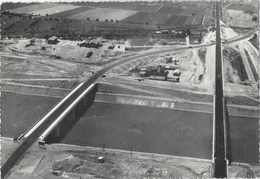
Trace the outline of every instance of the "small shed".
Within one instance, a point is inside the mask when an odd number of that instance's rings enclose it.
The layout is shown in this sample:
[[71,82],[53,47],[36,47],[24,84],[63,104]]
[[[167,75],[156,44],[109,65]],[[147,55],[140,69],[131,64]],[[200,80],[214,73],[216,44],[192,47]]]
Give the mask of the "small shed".
[[57,44],[59,42],[57,37],[55,36],[53,36],[48,39],[48,44]]

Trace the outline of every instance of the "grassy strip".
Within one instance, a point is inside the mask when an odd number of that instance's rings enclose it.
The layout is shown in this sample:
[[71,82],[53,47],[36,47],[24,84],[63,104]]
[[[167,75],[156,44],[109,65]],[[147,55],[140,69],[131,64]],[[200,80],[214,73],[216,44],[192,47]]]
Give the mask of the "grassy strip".
[[228,58],[231,62],[232,67],[236,70],[239,77],[241,81],[244,81],[248,79],[248,76],[244,65],[243,62],[241,55],[233,49],[231,48],[227,48],[228,52]]

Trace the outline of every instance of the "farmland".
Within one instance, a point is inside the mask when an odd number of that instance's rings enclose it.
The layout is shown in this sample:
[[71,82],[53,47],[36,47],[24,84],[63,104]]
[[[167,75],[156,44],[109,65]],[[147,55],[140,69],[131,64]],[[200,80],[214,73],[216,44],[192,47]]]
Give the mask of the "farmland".
[[121,22],[133,23],[137,23],[144,24],[146,23],[151,24],[162,24],[169,15],[168,13],[167,15],[160,13],[148,13],[141,12],[137,13],[129,17],[122,20]]
[[60,5],[56,7],[56,6],[50,8],[42,9],[31,11],[29,12],[37,15],[40,14],[41,16],[45,16],[46,14],[50,14],[49,15],[58,13],[66,11],[73,9],[78,8],[78,6],[68,5]]
[[191,16],[186,20],[185,25],[190,24],[192,24],[194,20],[196,17],[195,16]]
[[[248,4],[243,4],[233,3],[227,7],[227,9],[234,10],[238,10],[248,12],[252,11],[250,12],[258,13],[258,9],[256,4],[256,6]],[[257,3],[256,1],[255,3]]]
[[68,3],[71,4],[79,6],[86,6],[104,8],[111,8],[115,9],[128,10],[144,12],[156,12],[163,6],[159,3],[148,3],[142,2],[144,3],[138,2],[134,2],[136,3],[130,2],[77,2],[73,3]]
[[[49,31],[54,25],[56,29],[60,26],[69,28],[68,23],[64,26],[56,24],[52,22],[52,17],[57,18],[57,17],[61,18],[65,23],[65,19],[77,20],[100,21],[119,22],[120,24],[124,23],[135,24],[158,25],[173,26],[192,25],[192,24],[196,25],[201,24],[202,20],[194,20],[194,16],[198,16],[202,17],[205,15],[209,16],[209,15],[212,10],[206,8],[202,8],[203,3],[195,6],[199,9],[192,8],[192,4],[186,3],[164,3],[138,3],[126,2],[122,3],[114,2],[99,3],[90,2],[82,3],[59,3],[53,4],[49,3],[37,4],[19,4],[11,6],[2,6],[14,13],[24,13],[36,15],[38,16],[37,19],[42,20],[44,16],[46,23],[39,22],[35,22],[39,28],[43,27],[43,23]],[[80,29],[94,29],[91,27],[97,25],[93,23],[87,23],[85,22],[83,26],[80,22]],[[75,25],[73,21],[70,25],[75,30]],[[27,26],[31,23],[27,22],[22,22],[26,24],[25,26]],[[14,26],[17,26],[17,21],[13,22]],[[120,28],[118,25],[112,24],[116,28]],[[90,24],[91,28],[85,27]],[[49,17],[46,20],[46,16],[51,16]],[[121,25],[126,27],[128,25]],[[106,26],[103,23],[102,26]],[[23,26],[22,29],[26,29]],[[109,26],[107,29],[111,29]],[[111,24],[107,24],[110,26]]]
[[176,15],[172,15],[171,17],[167,19],[164,23],[164,25],[170,25],[174,23],[174,22],[180,17]]
[[[84,12],[73,15],[68,17],[70,19],[84,19],[89,18],[92,20],[100,19],[98,20],[103,21],[104,21],[107,19],[113,19],[114,21],[117,20],[121,20],[127,17],[136,13],[138,12],[136,11],[121,10],[117,9],[101,8],[96,8]],[[120,17],[119,15],[120,13]]]
[[258,26],[259,21],[258,20],[254,21],[252,20],[254,16],[257,17],[258,17],[258,14],[256,14],[252,15],[248,13],[244,13],[244,11],[236,10],[227,10],[228,13],[230,18],[230,24],[231,26],[244,27],[251,27]]
[[203,17],[196,17],[193,23],[194,24],[201,24],[203,19]]
[[188,15],[199,16],[203,16],[205,14],[206,10],[206,8],[200,8],[196,9],[198,8],[194,9],[196,8],[191,9],[193,8],[185,9],[187,8],[183,9],[182,10],[180,14],[181,15]]
[[73,9],[66,11],[65,11],[58,13],[53,14],[54,17],[67,18],[65,17],[71,16],[75,14],[81,13],[92,9],[93,8],[87,7],[78,7],[80,8]]
[[[185,23],[188,18],[188,16],[180,16],[176,21],[175,23],[174,21],[174,25],[178,25],[176,26],[181,25],[185,24]],[[172,23],[172,25],[173,25],[173,24]]]
[[164,6],[157,12],[162,13],[167,13],[176,14],[180,14],[182,10],[179,8],[170,7],[166,6]]
[[18,8],[25,7],[31,5],[29,6],[36,5],[40,5],[40,3],[29,3],[31,4],[23,3],[2,3],[1,5],[1,9],[5,9],[8,10]]
[[58,5],[54,4],[45,3],[43,4],[39,4],[29,5],[29,4],[26,6],[24,6],[12,9],[6,9],[9,10],[10,12],[17,13],[31,13],[33,11],[42,10],[57,6]]

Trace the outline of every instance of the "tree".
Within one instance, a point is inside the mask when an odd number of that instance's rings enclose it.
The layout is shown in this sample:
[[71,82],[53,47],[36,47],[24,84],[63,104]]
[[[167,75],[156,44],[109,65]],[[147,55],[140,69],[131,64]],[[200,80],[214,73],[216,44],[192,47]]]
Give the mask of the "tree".
[[252,21],[257,21],[257,17],[256,16],[252,18]]
[[108,19],[106,19],[105,22],[108,22]]
[[90,18],[87,18],[88,21],[90,21]]
[[116,20],[116,24],[117,23],[120,21]]
[[112,20],[111,18],[110,22],[114,22],[113,18]]
[[96,21],[99,21],[99,18],[97,18]]
[[190,36],[191,36],[191,32],[189,28],[186,30],[187,35]]
[[49,15],[50,14],[46,14],[47,18]]

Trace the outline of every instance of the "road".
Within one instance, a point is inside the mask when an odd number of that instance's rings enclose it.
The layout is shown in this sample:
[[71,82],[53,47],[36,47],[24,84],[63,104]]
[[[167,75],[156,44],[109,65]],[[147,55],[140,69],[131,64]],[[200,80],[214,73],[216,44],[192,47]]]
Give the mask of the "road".
[[223,93],[223,84],[222,63],[222,51],[221,46],[220,25],[220,2],[216,2],[216,55],[215,59],[216,63],[215,69],[216,67],[215,74],[215,102],[214,107],[215,105],[214,114],[214,122],[213,127],[215,130],[213,136],[215,136],[214,139],[214,161],[215,165],[214,172],[214,177],[217,178],[225,178],[227,177],[226,166],[225,154],[224,127],[224,120]]

